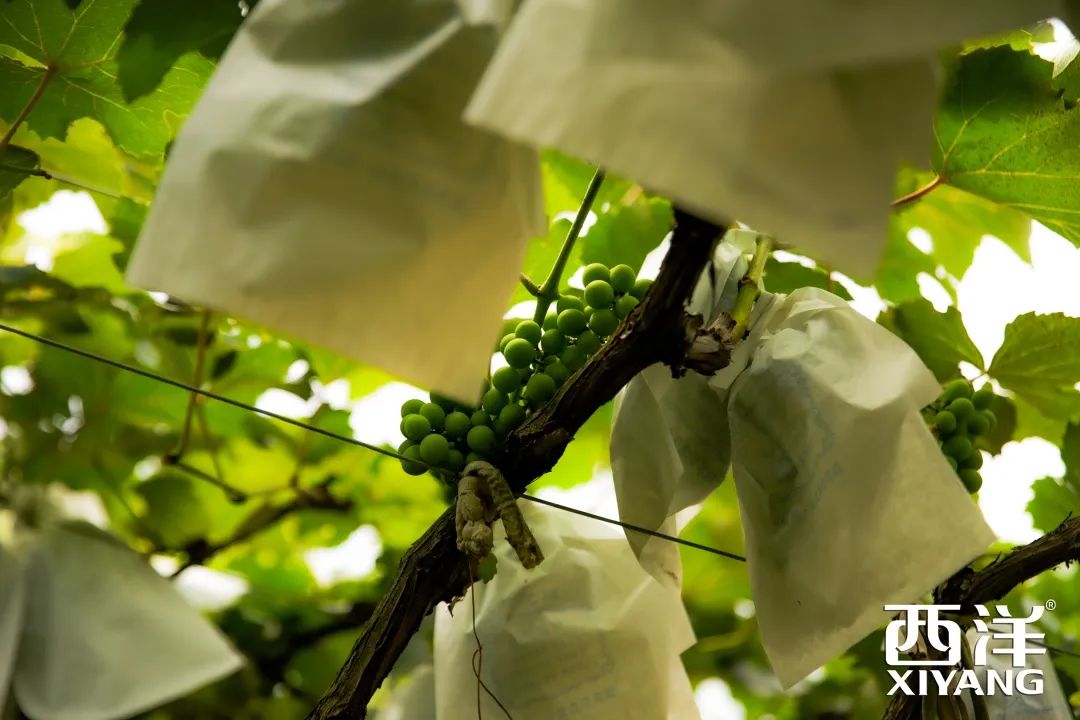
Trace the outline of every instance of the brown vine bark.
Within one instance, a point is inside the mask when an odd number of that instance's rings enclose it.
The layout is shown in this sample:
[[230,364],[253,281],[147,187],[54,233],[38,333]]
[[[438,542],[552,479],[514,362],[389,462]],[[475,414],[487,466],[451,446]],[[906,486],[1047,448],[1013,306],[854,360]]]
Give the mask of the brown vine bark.
[[[1065,521],[1054,530],[1029,544],[1018,547],[979,571],[967,567],[956,573],[934,591],[934,603],[939,604],[960,604],[963,612],[974,612],[973,605],[990,603],[1001,598],[1018,585],[1060,564],[1080,560],[1080,518],[1072,518]],[[897,694],[893,696],[883,716],[883,720],[917,720],[920,714],[920,698]]]
[[[522,492],[530,482],[551,470],[580,426],[639,372],[659,361],[679,369],[690,340],[683,309],[723,230],[713,224],[676,210],[676,224],[670,248],[653,286],[617,332],[561,390],[509,437],[500,455],[492,459],[516,494]],[[402,560],[392,586],[379,603],[333,683],[309,715],[307,720],[350,720],[366,717],[366,706],[423,620],[439,603],[463,595],[469,580],[464,557],[456,548],[453,509],[446,511],[412,546]]]

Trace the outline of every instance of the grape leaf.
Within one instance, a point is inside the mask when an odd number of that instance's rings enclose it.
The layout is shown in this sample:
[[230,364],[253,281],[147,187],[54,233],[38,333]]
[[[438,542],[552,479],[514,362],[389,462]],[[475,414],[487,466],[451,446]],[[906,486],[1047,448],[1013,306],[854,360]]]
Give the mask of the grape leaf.
[[934,169],[948,184],[1024,212],[1076,244],[1080,244],[1080,176],[1075,172],[1080,163],[1080,146],[1074,141],[1080,133],[1080,116],[1052,85],[1053,64],[1029,53],[1001,47],[961,55],[953,67],[935,124],[937,143],[933,159]]
[[149,530],[163,546],[171,548],[182,548],[188,543],[206,534],[210,527],[210,522],[204,511],[191,479],[175,471],[165,471],[137,485],[137,491],[147,505],[147,511],[143,518]]
[[614,206],[607,212],[600,215],[595,223],[580,240],[582,263],[600,263],[610,266],[626,264],[638,271],[648,253],[657,247],[673,226],[674,220],[671,205],[664,199],[640,196],[629,204]]
[[813,268],[792,262],[781,262],[771,257],[767,261],[765,271],[765,285],[769,292],[788,293],[801,287],[814,287],[826,290],[846,300],[852,300],[850,293],[841,285],[830,280],[828,273],[819,268]]
[[4,22],[0,24],[0,46],[7,46],[15,52],[0,53],[0,117],[12,122],[35,96],[39,95],[26,123],[42,136],[63,138],[70,123],[86,115],[100,120],[119,147],[137,157],[160,158],[175,132],[178,121],[191,109],[211,71],[211,62],[194,54],[185,55],[166,76],[158,90],[130,104],[125,102],[117,81],[116,53],[122,38],[122,31],[136,0],[94,0],[71,10],[60,0],[15,0],[5,8]]
[[[548,150],[541,154],[541,172],[545,202],[545,211],[552,221],[559,213],[576,213],[595,171],[593,166],[556,151]],[[596,211],[608,205],[616,203],[635,186],[630,182],[607,173],[592,206]]]
[[239,3],[234,0],[207,0],[199,4],[198,11],[193,12],[189,0],[142,0],[134,9],[125,27],[124,39],[116,56],[118,67],[117,79],[125,99],[129,102],[154,90],[177,60],[187,52],[198,52],[216,60],[227,42],[235,33],[242,19]]
[[965,361],[981,369],[985,365],[981,354],[968,335],[959,312],[952,306],[943,313],[937,312],[929,301],[922,298],[908,301],[889,309],[878,321],[904,340],[918,355],[939,380],[943,381],[959,376],[958,362]]
[[1034,482],[1032,486],[1034,494],[1032,499],[1027,506],[1027,510],[1031,516],[1035,527],[1044,532],[1048,532],[1054,529],[1071,514],[1080,514],[1080,494],[1055,478],[1045,477]]
[[28,176],[28,171],[39,168],[39,158],[37,154],[30,150],[20,147],[9,145],[0,154],[0,199],[5,197]]
[[1080,496],[1080,423],[1068,423],[1061,445],[1061,454],[1066,470],[1064,481],[1070,487]]
[[921,272],[933,276],[937,266],[932,257],[922,252],[909,241],[901,224],[893,220],[880,264],[872,283],[882,298],[895,303],[918,299],[921,295],[917,277]]
[[1017,318],[1006,327],[1004,341],[993,358],[988,373],[997,381],[1048,418],[1068,420],[1080,411],[1080,394],[1074,386],[1080,381],[1080,318],[1069,317],[1060,313],[1040,315],[1029,313]]

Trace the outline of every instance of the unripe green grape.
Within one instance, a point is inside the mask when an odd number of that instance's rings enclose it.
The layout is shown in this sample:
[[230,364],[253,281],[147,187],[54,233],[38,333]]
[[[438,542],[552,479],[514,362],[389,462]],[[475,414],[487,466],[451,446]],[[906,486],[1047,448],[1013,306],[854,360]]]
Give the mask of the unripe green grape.
[[561,361],[556,359],[554,362],[546,366],[544,372],[554,380],[557,386],[561,386],[570,376],[571,372]]
[[421,409],[419,414],[426,418],[431,425],[432,429],[437,431],[441,429],[445,421],[446,411],[439,405],[435,403],[426,403]]
[[954,472],[958,471],[958,463],[955,458],[949,456],[945,456],[945,458],[951,467]]
[[982,386],[979,390],[975,391],[971,397],[974,407],[978,410],[986,410],[991,404],[994,397],[994,392],[992,386],[987,384]]
[[645,295],[652,283],[651,280],[642,278],[637,280],[629,293],[631,295],[639,300],[641,300]]
[[958,462],[963,460],[971,454],[974,450],[971,441],[963,435],[955,435],[948,440],[942,445],[942,449],[945,454],[957,459]]
[[405,450],[417,444],[417,443],[411,440],[407,439],[400,443],[397,449],[398,454],[404,454]]
[[402,468],[408,475],[417,476],[422,474],[427,470],[427,466],[419,462],[421,459],[419,446],[415,445],[407,448],[402,454],[410,460],[400,460]]
[[542,326],[542,330],[549,330],[557,328],[557,313],[553,312],[549,312],[545,317]]
[[586,355],[590,355],[597,351],[603,343],[600,337],[593,330],[587,330],[578,337],[576,343],[576,347],[580,348]]
[[607,309],[597,309],[594,313],[589,322],[589,327],[598,335],[605,337],[609,336],[618,328],[620,321],[613,310]]
[[489,415],[494,415],[500,411],[509,401],[508,395],[493,387],[484,393],[482,400],[482,407]]
[[473,462],[479,461],[485,459],[485,455],[472,451],[471,451],[465,455],[465,465],[471,464]]
[[581,310],[570,308],[559,313],[557,324],[560,331],[567,336],[575,337],[585,330],[587,326],[587,319],[585,313]]
[[983,464],[983,460],[982,453],[975,449],[971,454],[959,461],[958,465],[960,469],[970,469],[977,470],[981,468]]
[[615,314],[619,319],[623,319],[630,314],[639,302],[638,299],[631,295],[624,295],[615,302]]
[[506,435],[510,433],[523,422],[526,416],[526,412],[524,408],[517,404],[510,404],[503,408],[496,419],[494,424],[496,432],[502,435]]
[[595,281],[601,281],[608,282],[610,279],[610,271],[606,266],[600,263],[592,263],[585,267],[583,273],[583,284],[586,286]]
[[430,434],[423,439],[419,445],[419,451],[421,459],[430,465],[438,466],[446,461],[449,450],[449,444],[446,438],[439,434]]
[[455,438],[464,438],[471,426],[470,417],[461,411],[454,411],[446,416],[444,425],[446,433]]
[[546,354],[556,354],[562,351],[566,345],[566,339],[564,334],[556,329],[545,331],[541,338],[540,343],[541,347]]
[[493,387],[499,391],[506,394],[512,393],[520,387],[520,377],[516,369],[509,367],[501,367],[493,373],[491,380]]
[[944,386],[943,392],[940,401],[942,405],[947,405],[952,401],[959,398],[971,398],[972,394],[972,388],[969,382],[965,379],[959,378],[951,381]]
[[541,403],[551,398],[555,393],[557,385],[554,379],[549,375],[539,371],[530,378],[523,392],[523,395],[525,399],[535,404]]
[[519,338],[526,340],[535,347],[540,341],[543,332],[540,326],[534,320],[526,320],[519,323],[515,330],[515,335]]
[[953,399],[946,408],[960,421],[969,417],[974,411],[974,407],[970,399],[964,398]]
[[403,435],[410,440],[419,443],[425,437],[431,433],[432,429],[430,421],[425,417],[419,414],[410,414],[403,419],[401,427]]
[[933,419],[933,424],[944,434],[949,434],[955,431],[957,427],[957,423],[956,416],[947,410],[944,410],[937,413]]
[[990,410],[989,409],[981,411],[981,414],[987,422],[988,426],[988,431],[993,431],[997,424],[997,419],[995,414]]
[[444,462],[445,466],[455,473],[461,471],[465,467],[466,461],[466,457],[459,449],[451,448],[448,452],[447,460]]
[[958,473],[963,484],[969,493],[974,494],[981,488],[983,481],[982,477],[978,471],[973,469],[961,469]]
[[404,402],[401,407],[401,417],[403,418],[409,415],[418,413],[425,403],[423,400],[414,398],[415,399],[410,399]]
[[478,453],[485,454],[489,453],[494,449],[496,442],[496,436],[494,430],[488,426],[480,425],[472,428],[467,435],[467,444],[470,449]]
[[580,297],[570,295],[561,295],[556,303],[556,307],[557,315],[568,309],[585,310],[585,304]]
[[970,435],[975,436],[982,435],[989,431],[989,423],[981,412],[974,412],[967,420],[967,429]]
[[470,419],[470,423],[473,427],[480,426],[487,426],[491,424],[491,419],[488,413],[482,409],[478,409],[471,414]]
[[516,338],[508,343],[506,347],[503,351],[503,354],[510,366],[516,369],[525,368],[536,359],[536,350],[534,345],[530,341],[520,338]]
[[514,333],[510,333],[503,336],[499,344],[499,350],[500,352],[504,351],[507,344],[511,341],[517,337]]
[[614,301],[614,292],[611,285],[607,282],[603,280],[595,280],[586,285],[584,293],[584,297],[587,304],[594,308],[606,308],[611,306]]
[[610,273],[610,283],[614,291],[621,294],[629,292],[633,287],[636,280],[636,274],[632,267],[625,264],[620,264],[611,268]]
[[566,348],[560,355],[561,362],[573,373],[585,364],[586,356],[583,350],[575,345]]

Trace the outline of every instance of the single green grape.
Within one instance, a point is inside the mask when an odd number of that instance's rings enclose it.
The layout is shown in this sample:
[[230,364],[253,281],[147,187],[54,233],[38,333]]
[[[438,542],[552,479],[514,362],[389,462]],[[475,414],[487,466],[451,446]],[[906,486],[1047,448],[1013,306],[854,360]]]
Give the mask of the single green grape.
[[958,462],[963,460],[971,454],[974,450],[972,443],[966,436],[957,434],[953,436],[943,443],[942,449],[945,454],[957,459]]
[[504,351],[507,344],[511,341],[517,337],[514,333],[510,333],[503,336],[499,344],[499,350],[500,352]]
[[430,421],[425,417],[419,414],[410,414],[403,419],[402,424],[402,431],[406,438],[418,443],[425,437],[431,433],[432,429]]
[[501,410],[494,423],[495,431],[500,435],[507,435],[523,422],[526,416],[526,411],[521,405],[515,404],[509,404]]
[[445,421],[446,411],[439,405],[435,403],[425,403],[419,413],[429,421],[433,430],[441,430]]
[[404,454],[405,450],[417,444],[413,441],[407,439],[398,445],[397,452],[400,454]]
[[561,352],[566,347],[566,339],[564,334],[556,328],[545,332],[541,338],[540,345],[544,353],[551,355]]
[[401,417],[403,418],[409,415],[418,413],[425,403],[420,399],[413,398],[404,402],[401,407]]
[[523,395],[525,399],[535,404],[541,403],[551,398],[555,393],[557,385],[554,379],[549,375],[539,371],[530,378],[524,390]]
[[611,285],[607,282],[603,280],[595,280],[586,285],[584,295],[587,305],[596,308],[608,308],[614,303],[614,292]]
[[566,336],[575,337],[585,330],[587,326],[587,319],[585,313],[581,310],[570,308],[559,313],[558,320],[558,329]]
[[615,315],[621,320],[630,314],[639,302],[638,299],[631,295],[624,295],[615,302]]
[[989,423],[985,417],[981,412],[974,412],[967,420],[967,428],[970,435],[975,436],[982,435],[989,431]]
[[589,322],[589,327],[598,335],[605,337],[610,336],[618,328],[620,321],[613,310],[607,309],[598,309],[594,313]]
[[971,454],[959,461],[958,465],[960,469],[972,469],[977,470],[981,468],[983,464],[983,457],[981,452],[975,449]]
[[509,401],[507,394],[502,392],[498,389],[493,387],[484,393],[482,400],[482,407],[489,415],[494,415],[500,411]]
[[620,294],[627,293],[632,289],[636,279],[636,274],[632,267],[625,264],[620,264],[611,268],[610,273],[610,283],[614,291]]
[[539,343],[543,332],[540,326],[534,320],[524,320],[516,326],[515,333],[516,337],[526,340],[534,347]]
[[963,398],[968,399],[972,397],[972,388],[969,382],[963,378],[959,378],[951,381],[944,386],[943,392],[940,401],[942,405],[947,405],[952,401],[959,398]]
[[542,324],[542,329],[546,331],[547,330],[555,329],[557,326],[557,313],[553,312],[548,312],[548,314],[546,315]]
[[491,382],[493,387],[502,393],[509,394],[520,388],[521,380],[517,370],[511,367],[499,367],[492,375]]
[[459,411],[454,411],[446,416],[444,425],[446,433],[455,438],[464,438],[471,426],[470,417],[463,412]]
[[556,303],[556,314],[559,314],[568,309],[583,310],[585,309],[585,304],[580,297],[571,295],[561,295]]
[[420,456],[422,460],[430,465],[438,466],[446,461],[449,450],[449,444],[447,440],[443,435],[437,434],[430,434],[420,442],[419,447]]
[[651,280],[642,278],[636,281],[629,294],[641,301],[645,295],[652,283]]
[[980,489],[983,483],[983,479],[978,470],[972,469],[961,469],[958,473],[963,484],[969,493],[974,494]]
[[585,364],[586,356],[583,350],[575,345],[566,348],[560,355],[561,362],[573,373]]
[[427,470],[427,466],[421,462],[420,449],[418,445],[413,445],[405,450],[402,454],[410,460],[400,460],[402,468],[408,475],[417,476],[422,474]]
[[535,347],[530,341],[520,338],[516,338],[507,344],[506,348],[503,350],[503,354],[510,366],[516,369],[525,368],[535,360],[537,352]]
[[974,407],[978,410],[985,410],[990,407],[995,394],[990,384],[984,384],[979,390],[975,391],[971,397]]
[[590,282],[599,281],[609,282],[610,278],[610,272],[607,266],[600,263],[592,263],[585,267],[583,273],[583,284],[587,286]]
[[948,410],[944,410],[937,413],[933,419],[933,424],[944,434],[949,434],[955,431],[957,427],[957,423],[956,416]]
[[553,379],[557,386],[561,386],[570,376],[571,372],[561,360],[555,359],[555,361],[545,367],[545,373]]
[[471,414],[470,419],[470,423],[473,427],[478,426],[486,426],[491,424],[491,419],[488,413],[482,409],[478,409]]
[[964,398],[953,399],[946,408],[955,415],[958,421],[968,418],[974,411],[974,407],[970,399]]
[[981,414],[987,422],[988,426],[988,431],[992,431],[996,428],[997,422],[997,416],[989,409],[981,411]]
[[603,342],[596,332],[590,330],[586,330],[577,338],[576,347],[580,348],[586,355],[590,355],[596,352],[601,346]]
[[455,448],[451,448],[448,453],[447,459],[444,464],[448,468],[454,472],[459,472],[464,469],[466,462],[466,456],[459,450]]
[[482,425],[472,427],[467,436],[467,444],[470,449],[478,453],[487,454],[493,450],[496,444],[496,438],[495,431],[490,427]]

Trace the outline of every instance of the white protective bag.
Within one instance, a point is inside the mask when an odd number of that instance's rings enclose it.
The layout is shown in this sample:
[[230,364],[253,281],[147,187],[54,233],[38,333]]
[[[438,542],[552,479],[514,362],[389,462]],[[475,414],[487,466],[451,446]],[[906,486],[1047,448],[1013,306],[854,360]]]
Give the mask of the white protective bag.
[[[699,717],[688,677],[678,656],[695,641],[678,589],[659,582],[641,569],[621,534],[604,524],[541,506],[528,505],[521,508],[544,553],[546,560],[533,570],[524,570],[506,541],[501,523],[496,525],[497,574],[488,584],[476,583],[468,592],[476,594],[476,629],[483,645],[483,680],[517,720],[553,720],[563,718],[638,718],[689,720]],[[471,666],[475,645],[470,593],[449,612],[444,604],[437,609],[434,655],[437,720],[476,720],[476,680]],[[502,712],[486,694],[482,696],[483,717],[496,717]]]
[[898,162],[926,163],[932,148],[932,115],[936,97],[934,52],[942,45],[1051,17],[1059,8],[1058,0],[989,0],[877,2],[778,0],[692,0],[674,5],[643,0],[532,0],[519,11],[466,112],[469,121],[517,140],[554,147],[634,179],[700,213],[721,221],[737,218],[850,274],[872,273],[887,238],[888,213]]
[[221,310],[383,368],[414,383],[472,403],[478,398],[505,307],[517,280],[528,238],[545,230],[536,154],[462,122],[460,115],[494,49],[499,29],[511,10],[510,0],[325,0],[262,0],[240,29],[177,140],[127,272],[133,284]]
[[[33,720],[111,720],[131,716],[181,696],[236,671],[244,661],[213,625],[183,600],[170,583],[151,569],[144,559],[116,539],[84,522],[59,522],[17,537],[22,558],[17,563],[0,551],[0,651],[14,653],[14,666],[5,668],[6,656],[0,654],[0,682],[10,673],[14,696],[21,710]],[[4,705],[7,683],[0,685],[0,707]],[[22,612],[15,602],[22,594]]]

